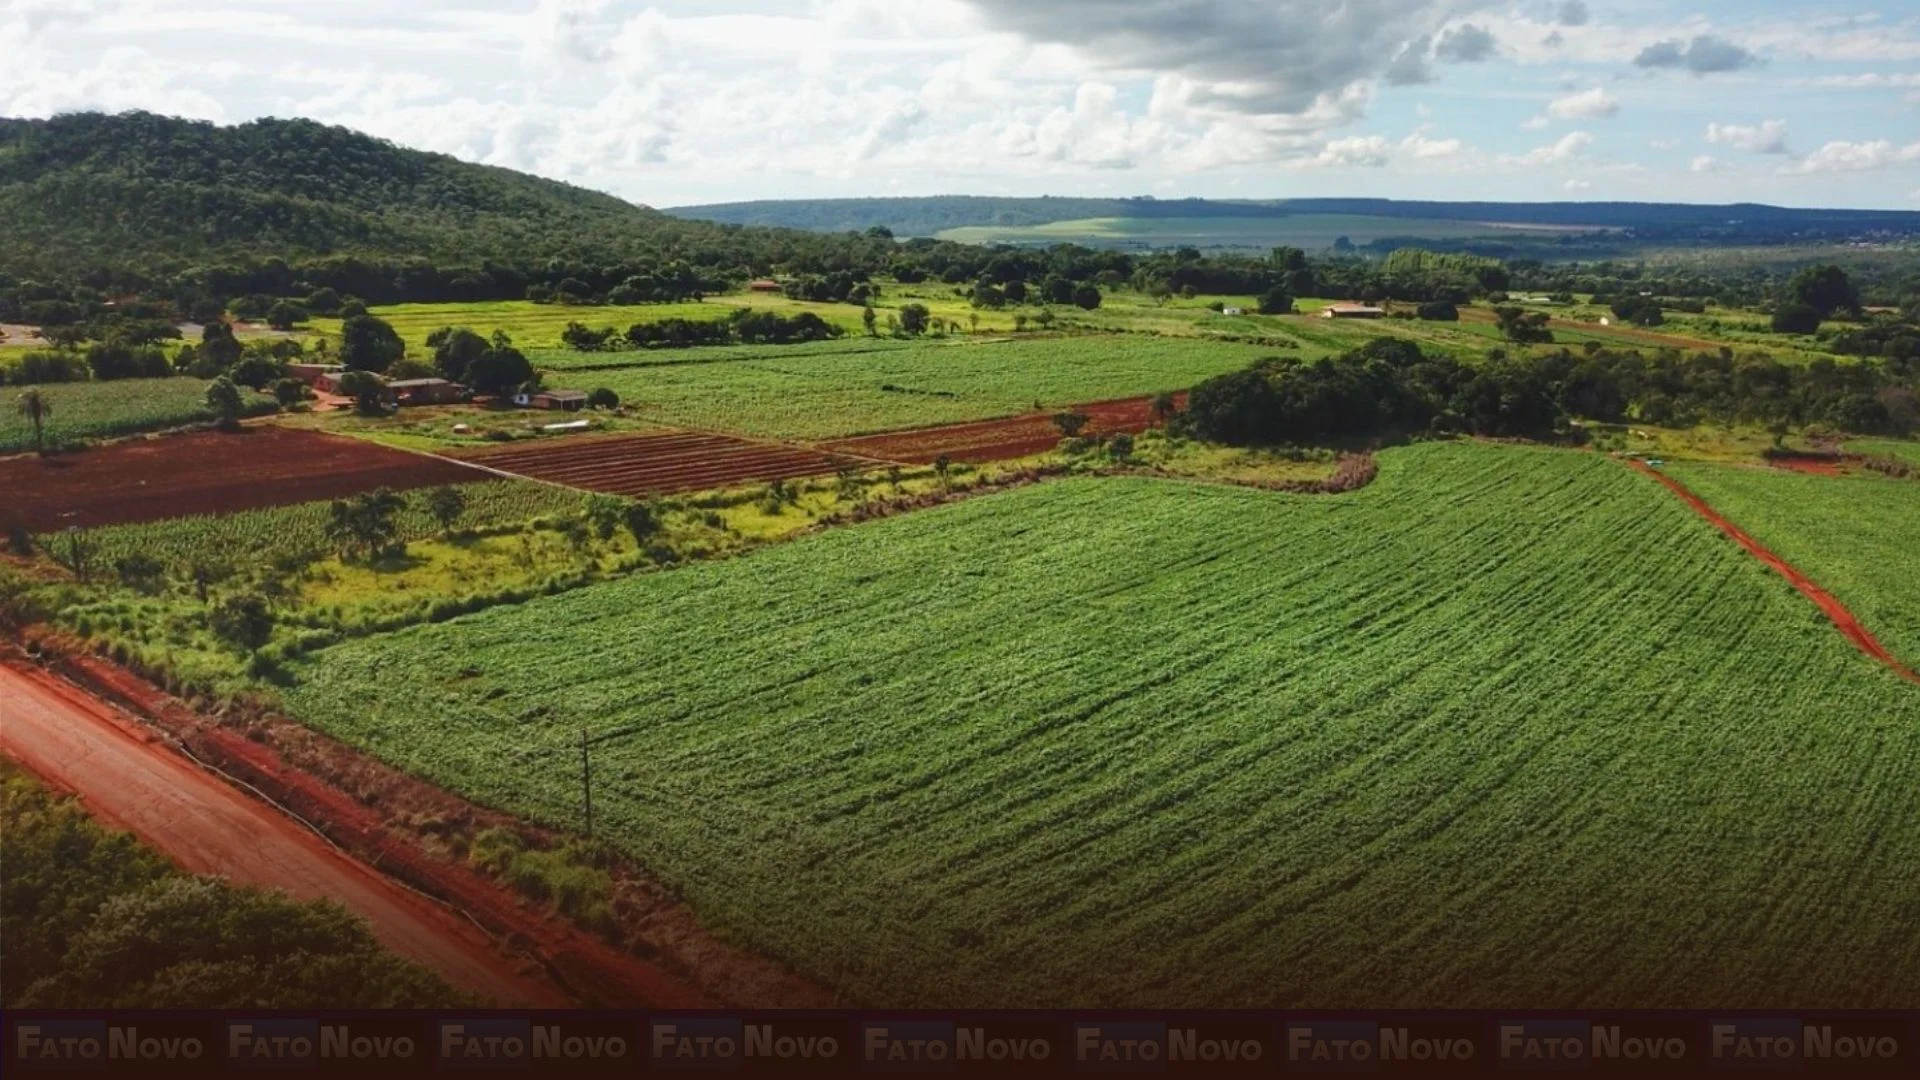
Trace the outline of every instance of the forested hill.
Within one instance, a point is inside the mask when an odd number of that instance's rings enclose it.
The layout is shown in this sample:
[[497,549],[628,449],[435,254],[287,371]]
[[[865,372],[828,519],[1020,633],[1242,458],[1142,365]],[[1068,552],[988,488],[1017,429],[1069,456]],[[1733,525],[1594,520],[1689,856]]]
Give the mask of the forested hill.
[[169,269],[215,261],[348,255],[470,264],[489,259],[521,263],[552,257],[606,261],[658,259],[685,245],[729,245],[741,239],[717,227],[683,221],[600,193],[499,168],[407,149],[350,130],[303,120],[265,120],[227,127],[142,113],[81,113],[41,120],[0,120],[0,271],[59,274],[99,267]]
[[920,198],[781,200],[669,208],[666,212],[680,217],[737,224],[837,231],[884,227],[901,236],[931,236],[947,229],[969,226],[1026,226],[1093,218],[1267,218],[1321,214],[1550,226],[1579,226],[1632,230],[1646,236],[1743,242],[1797,239],[1836,239],[1885,233],[1920,236],[1920,212],[1798,209],[1746,204],[1717,206],[1643,203],[1459,203],[1365,199],[1296,199],[1257,201],[1134,198],[1115,199],[937,196]]

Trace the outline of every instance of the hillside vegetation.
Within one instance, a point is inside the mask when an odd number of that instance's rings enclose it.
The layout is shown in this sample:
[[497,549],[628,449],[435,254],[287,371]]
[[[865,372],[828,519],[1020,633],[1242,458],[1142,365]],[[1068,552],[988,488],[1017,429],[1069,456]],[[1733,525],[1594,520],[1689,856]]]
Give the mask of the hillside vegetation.
[[1050,484],[806,539],[747,558],[626,580],[314,653],[287,700],[298,718],[490,805],[577,829],[581,731],[593,737],[595,828],[685,894],[706,919],[862,1000],[903,1007],[1142,1006],[1886,1006],[1920,1004],[1909,914],[1920,899],[1920,789],[1920,693],[1853,648],[1806,601],[1650,480],[1593,454],[1430,443],[1382,455],[1379,482],[1352,495],[1316,498],[1148,480],[1088,479]]
[[524,261],[554,257],[628,260],[667,254],[679,245],[721,243],[718,227],[685,222],[604,194],[537,177],[408,149],[359,133],[306,120],[262,120],[230,127],[140,113],[112,116],[82,112],[43,120],[0,119],[0,219],[7,222],[7,243],[0,247],[0,270],[42,274],[95,265],[175,266],[219,259],[269,258],[290,261],[325,255],[380,255],[475,263],[485,259]]

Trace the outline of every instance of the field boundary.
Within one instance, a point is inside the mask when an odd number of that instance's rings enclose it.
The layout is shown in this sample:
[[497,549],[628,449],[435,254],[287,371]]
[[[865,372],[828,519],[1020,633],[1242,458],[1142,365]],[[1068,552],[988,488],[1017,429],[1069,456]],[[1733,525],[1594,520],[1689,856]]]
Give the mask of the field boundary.
[[1631,464],[1638,471],[1652,477],[1677,495],[1701,516],[1761,561],[1780,574],[1795,588],[1821,609],[1840,631],[1863,652],[1882,663],[1904,679],[1920,686],[1920,675],[1892,654],[1841,601],[1799,570],[1733,523],[1678,480],[1640,461]]

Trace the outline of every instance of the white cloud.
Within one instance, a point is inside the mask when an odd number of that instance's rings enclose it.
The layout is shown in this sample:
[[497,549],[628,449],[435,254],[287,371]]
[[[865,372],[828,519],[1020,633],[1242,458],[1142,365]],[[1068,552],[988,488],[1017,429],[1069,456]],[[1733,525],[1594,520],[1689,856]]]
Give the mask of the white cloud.
[[1385,138],[1376,136],[1346,138],[1329,142],[1310,163],[1316,167],[1381,167],[1387,165],[1391,155],[1391,146]]
[[1552,144],[1540,147],[1521,155],[1506,155],[1501,158],[1504,163],[1528,167],[1545,167],[1563,164],[1578,159],[1594,141],[1594,137],[1586,131],[1576,131],[1568,134]]
[[1716,145],[1726,145],[1745,152],[1767,154],[1783,154],[1788,152],[1786,144],[1787,124],[1783,119],[1766,120],[1757,126],[1710,123],[1706,133],[1706,141]]
[[1434,160],[1460,156],[1467,148],[1461,139],[1435,139],[1427,137],[1424,133],[1415,132],[1401,142],[1400,149],[1416,160]]
[[1619,103],[1602,88],[1596,87],[1589,90],[1561,97],[1550,103],[1547,109],[1547,115],[1557,120],[1592,119],[1608,118],[1617,115],[1620,108]]
[[1439,59],[1456,63],[1480,63],[1492,59],[1499,51],[1498,42],[1494,35],[1483,27],[1469,23],[1448,30],[1436,41],[1435,54]]
[[1831,141],[1808,156],[1790,171],[1803,174],[1865,172],[1920,162],[1920,141],[1900,147],[1887,139],[1866,142]]
[[1696,173],[1706,173],[1719,171],[1725,166],[1719,159],[1711,155],[1700,155],[1693,158],[1690,164],[1690,171]]
[[1582,179],[1570,179],[1563,185],[1566,191],[1575,192],[1590,190],[1593,186],[1590,181]]

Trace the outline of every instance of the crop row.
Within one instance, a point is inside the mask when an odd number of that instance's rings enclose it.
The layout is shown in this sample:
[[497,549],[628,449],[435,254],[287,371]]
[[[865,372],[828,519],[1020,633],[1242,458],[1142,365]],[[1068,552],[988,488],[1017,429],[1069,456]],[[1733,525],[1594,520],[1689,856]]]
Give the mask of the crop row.
[[1014,415],[1035,410],[1185,389],[1210,376],[1241,368],[1273,351],[1239,344],[1139,336],[1036,337],[979,344],[928,342],[898,350],[809,354],[714,363],[555,374],[558,382],[584,388],[607,386],[648,418],[676,424],[777,438],[821,439]]
[[1345,496],[1312,497],[1136,479],[1066,480],[805,539],[746,558],[612,583],[320,652],[301,668],[288,705],[304,720],[481,801],[561,827],[579,826],[579,733],[593,736],[595,829],[684,893],[704,919],[859,999],[910,1006],[1482,1006],[1697,1006],[1732,1000],[1789,1000],[1817,1006],[1920,1004],[1920,968],[1904,913],[1920,905],[1920,694],[1853,649],[1802,598],[1647,479],[1596,456],[1516,448],[1432,444],[1383,453],[1378,483]]
[[[43,424],[48,445],[57,446],[90,439],[113,437],[207,421],[215,417],[204,403],[207,381],[182,377],[57,384],[35,387],[51,405]],[[17,406],[22,388],[9,388],[0,392],[0,455],[34,448],[33,427]],[[265,396],[246,396],[249,413],[272,412],[276,406]]]
[[[239,565],[268,561],[275,555],[328,550],[326,531],[332,501],[316,501],[228,514],[182,517],[140,524],[103,527],[86,531],[96,561],[105,566],[133,554],[143,554],[169,567],[205,562]],[[453,526],[458,529],[486,530],[559,514],[576,513],[584,506],[584,495],[532,482],[487,480],[453,485],[465,497],[465,509]],[[432,488],[406,493],[407,506],[396,518],[399,539],[412,542],[439,534],[442,526],[426,511],[426,495]],[[64,540],[48,536],[41,541],[57,550]]]
[[1856,477],[1806,475],[1777,469],[1758,469],[1694,463],[1670,463],[1667,471],[1743,530],[1840,599],[1890,651],[1913,667],[1920,667],[1920,485],[1866,473]]

